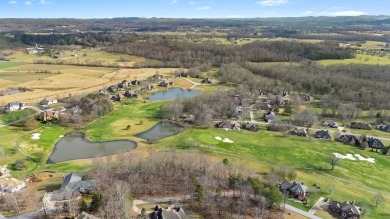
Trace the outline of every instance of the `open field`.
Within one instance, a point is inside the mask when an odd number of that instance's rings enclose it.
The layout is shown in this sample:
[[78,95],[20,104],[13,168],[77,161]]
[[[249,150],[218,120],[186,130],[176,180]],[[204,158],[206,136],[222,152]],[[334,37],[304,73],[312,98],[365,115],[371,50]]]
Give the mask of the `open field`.
[[74,95],[93,92],[107,87],[125,80],[144,79],[155,74],[157,72],[168,75],[177,69],[172,68],[156,69],[158,68],[136,69],[120,69],[100,67],[75,66],[67,65],[55,65],[33,64],[28,64],[21,66],[11,67],[0,70],[0,78],[5,79],[0,81],[6,85],[0,89],[5,90],[13,89],[17,87],[24,87],[33,91],[31,91],[0,97],[0,102],[5,103],[13,101],[21,101],[32,104],[37,102],[46,97],[51,96],[59,98],[67,97],[70,94]]
[[317,63],[319,63],[323,65],[342,64],[362,64],[377,65],[375,64],[382,65],[390,65],[390,57],[389,55],[384,57],[368,55],[364,54],[357,54],[355,58],[350,59],[338,60],[325,60],[317,61]]
[[61,57],[56,59],[52,58],[48,56],[44,56],[29,54],[23,51],[11,51],[14,53],[8,57],[12,62],[21,62],[28,63],[32,64],[38,61],[42,61],[53,64],[59,63],[69,65],[93,65],[109,67],[133,67],[135,63],[140,62],[153,61],[148,59],[141,57],[132,56],[123,54],[115,54],[95,49],[82,49],[74,52],[70,51],[63,51]]

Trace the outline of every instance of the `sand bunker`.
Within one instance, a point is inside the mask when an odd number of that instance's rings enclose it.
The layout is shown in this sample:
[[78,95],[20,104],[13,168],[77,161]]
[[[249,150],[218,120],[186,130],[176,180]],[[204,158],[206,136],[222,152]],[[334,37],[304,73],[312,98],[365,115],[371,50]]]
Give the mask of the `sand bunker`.
[[33,136],[31,138],[35,140],[36,140],[40,139],[41,134],[39,133],[35,133],[31,135]]
[[366,158],[359,154],[355,154],[356,157],[360,160],[367,161],[371,163],[375,163],[375,158]]
[[233,141],[227,138],[226,137],[223,141],[223,142],[228,143],[233,143]]
[[221,140],[226,143],[233,143],[233,141],[228,138],[224,138],[224,139],[218,136],[216,136],[215,139],[221,141]]
[[363,161],[367,161],[371,163],[375,163],[375,158],[366,158],[359,154],[353,154],[355,155],[349,154],[345,155],[345,156],[339,153],[332,153],[338,158],[343,159],[356,160],[356,158],[355,158],[356,156],[359,160]]
[[352,154],[348,154],[345,156],[339,153],[333,153],[337,158],[344,159],[356,160],[356,158],[354,158]]

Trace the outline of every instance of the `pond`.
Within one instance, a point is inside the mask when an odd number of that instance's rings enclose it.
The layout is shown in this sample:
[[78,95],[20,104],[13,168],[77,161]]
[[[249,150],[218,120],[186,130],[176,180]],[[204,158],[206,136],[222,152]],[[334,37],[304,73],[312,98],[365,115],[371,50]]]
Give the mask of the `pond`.
[[144,132],[140,133],[136,135],[138,137],[152,142],[155,141],[171,136],[178,134],[184,131],[186,129],[182,126],[174,123],[168,122],[160,122],[148,130]]
[[158,92],[150,96],[148,99],[153,101],[162,100],[173,100],[187,98],[191,97],[198,96],[201,92],[197,90],[184,90],[180,88],[170,88],[170,89],[166,91]]
[[56,143],[52,153],[49,158],[47,162],[48,164],[52,164],[61,162],[66,161],[79,159],[94,158],[100,156],[107,156],[121,153],[130,151],[136,148],[136,143],[132,141],[126,140],[121,140],[102,142],[91,142],[86,139],[84,133],[78,132],[73,132],[67,134],[63,137]]
[[2,96],[11,95],[23,92],[25,92],[25,90],[23,89],[14,89],[12,90],[7,91],[3,92],[0,92],[0,96]]

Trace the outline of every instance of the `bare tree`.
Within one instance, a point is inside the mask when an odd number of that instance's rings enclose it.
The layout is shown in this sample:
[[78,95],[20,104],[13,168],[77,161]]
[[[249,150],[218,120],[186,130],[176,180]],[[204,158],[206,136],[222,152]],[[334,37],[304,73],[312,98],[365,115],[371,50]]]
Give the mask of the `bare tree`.
[[381,203],[382,203],[384,199],[383,196],[379,190],[374,196],[373,199],[375,203],[375,207],[379,206],[377,205]]
[[328,156],[328,160],[331,166],[331,170],[334,170],[334,167],[340,164],[341,160],[341,159],[337,157],[337,156],[332,153],[333,154],[329,154]]

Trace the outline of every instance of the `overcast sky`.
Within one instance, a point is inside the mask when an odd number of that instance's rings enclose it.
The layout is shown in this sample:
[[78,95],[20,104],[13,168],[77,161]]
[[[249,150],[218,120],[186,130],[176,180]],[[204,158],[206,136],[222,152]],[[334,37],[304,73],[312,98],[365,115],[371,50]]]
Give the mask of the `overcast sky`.
[[322,16],[338,16],[377,15],[390,15],[390,0],[0,0],[0,18],[102,18],[125,17],[144,17],[148,18],[153,17],[188,18],[251,18],[255,17]]

